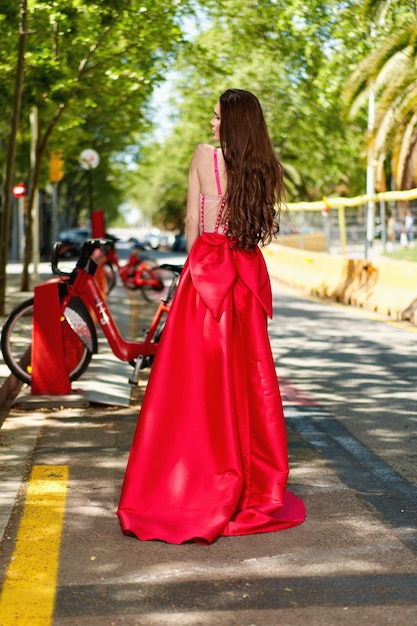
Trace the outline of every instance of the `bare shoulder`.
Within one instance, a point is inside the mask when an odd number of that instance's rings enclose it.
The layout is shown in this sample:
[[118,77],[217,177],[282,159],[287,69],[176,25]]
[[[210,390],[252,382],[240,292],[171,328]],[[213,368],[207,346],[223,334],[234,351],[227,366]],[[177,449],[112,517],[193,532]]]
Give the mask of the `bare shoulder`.
[[194,149],[193,160],[197,163],[202,163],[208,159],[213,157],[214,147],[209,144],[200,144]]
[[206,143],[202,143],[197,146],[196,151],[200,152],[204,154],[208,154],[212,155],[214,151],[214,146],[211,145]]
[[[190,181],[198,181],[199,193],[206,195],[215,196],[219,194],[217,182],[215,175],[215,170],[213,158],[215,149],[214,145],[206,144],[199,144],[195,149],[191,163],[190,172]],[[220,177],[221,189],[226,189],[226,181],[224,161],[220,150],[217,150],[218,156],[218,170]]]

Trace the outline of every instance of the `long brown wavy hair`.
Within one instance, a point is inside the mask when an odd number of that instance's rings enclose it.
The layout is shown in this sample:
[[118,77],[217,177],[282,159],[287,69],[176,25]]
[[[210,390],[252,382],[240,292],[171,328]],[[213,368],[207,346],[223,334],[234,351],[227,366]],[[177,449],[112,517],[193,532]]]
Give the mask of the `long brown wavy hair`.
[[220,142],[225,162],[227,178],[226,206],[228,210],[228,222],[227,235],[235,241],[234,246],[248,250],[255,248],[258,244],[267,245],[278,232],[283,192],[283,171],[274,151],[269,135],[261,106],[255,95],[250,92],[239,89],[229,89],[220,96]]

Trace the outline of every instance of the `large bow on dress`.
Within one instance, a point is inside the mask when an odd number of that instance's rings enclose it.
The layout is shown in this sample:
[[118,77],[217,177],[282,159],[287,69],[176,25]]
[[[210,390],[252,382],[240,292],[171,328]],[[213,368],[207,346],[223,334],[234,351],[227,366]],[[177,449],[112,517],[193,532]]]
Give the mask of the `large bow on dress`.
[[225,235],[216,233],[203,233],[195,242],[188,258],[191,276],[195,288],[205,304],[215,318],[219,319],[222,312],[222,305],[228,293],[236,281],[240,280],[257,298],[268,316],[272,318],[272,294],[270,281],[263,255],[258,247],[250,251],[236,250],[231,247],[232,243]]

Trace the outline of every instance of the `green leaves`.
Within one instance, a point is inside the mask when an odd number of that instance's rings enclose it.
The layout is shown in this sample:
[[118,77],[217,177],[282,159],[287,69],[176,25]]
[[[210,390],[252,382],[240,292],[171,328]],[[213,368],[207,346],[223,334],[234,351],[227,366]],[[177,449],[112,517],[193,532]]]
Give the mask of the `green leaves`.
[[[194,20],[195,3],[174,0],[70,0],[28,0],[28,36],[17,175],[27,179],[29,146],[29,108],[36,104],[40,120],[39,159],[46,159],[50,149],[62,148],[66,164],[66,181],[75,183],[67,202],[81,211],[85,203],[78,169],[78,155],[84,147],[94,147],[103,159],[95,174],[97,191],[106,189],[100,201],[111,216],[116,212],[115,197],[121,197],[128,178],[137,202],[148,212],[157,212],[165,222],[180,224],[184,208],[189,158],[197,142],[211,141],[209,121],[220,93],[232,85],[255,91],[263,106],[274,145],[287,173],[288,199],[314,199],[340,192],[340,181],[350,196],[363,191],[365,181],[364,138],[366,134],[366,110],[363,106],[371,80],[378,86],[378,125],[375,140],[382,153],[390,150],[399,157],[406,149],[393,130],[409,136],[415,98],[417,33],[412,2],[344,0],[248,0],[201,0]],[[16,61],[19,3],[0,0],[0,25],[2,29],[0,68],[4,88],[0,94],[0,149],[7,144]],[[180,50],[175,66],[177,79],[171,90],[172,108],[177,124],[163,146],[156,146],[150,134],[150,102],[155,86],[159,84]],[[142,159],[136,183],[132,172],[125,176],[123,164]],[[370,37],[371,21],[380,20],[385,15],[385,24],[379,23],[377,39]],[[47,184],[47,167],[42,166],[41,186]],[[345,115],[357,103],[355,118]],[[186,28],[190,42],[182,31]],[[109,184],[116,192],[109,193]]]
[[[198,142],[211,141],[209,124],[214,106],[221,92],[230,87],[239,87],[251,90],[258,96],[264,109],[273,143],[286,171],[286,183],[288,200],[313,199],[340,193],[342,181],[344,193],[353,195],[364,191],[366,165],[361,156],[361,146],[366,129],[366,119],[361,115],[354,123],[344,118],[341,91],[350,73],[369,48],[367,23],[357,18],[363,4],[359,1],[287,0],[266,0],[243,3],[239,0],[221,0],[215,3],[205,2],[209,15],[205,28],[190,45],[184,48],[176,67],[180,78],[176,81],[173,106],[178,119],[178,125],[161,150],[158,166],[149,164],[148,188],[158,187],[159,170],[165,167],[164,153],[170,154],[171,142],[177,140],[176,161],[186,174],[190,155]],[[167,164],[165,182],[169,183],[171,175]],[[140,198],[140,202],[149,202],[149,196]],[[145,154],[142,169],[148,162]],[[182,201],[178,192],[178,205]]]
[[[416,186],[417,182],[413,163],[417,155],[417,119],[415,115],[417,100],[417,24],[414,3],[394,2],[366,2],[365,8],[370,16],[380,21],[373,30],[375,48],[361,62],[346,84],[344,94],[346,103],[353,116],[366,103],[369,90],[374,90],[377,105],[373,131],[368,138],[369,145],[378,163],[377,171],[382,172],[384,164],[394,178],[396,189],[406,189]],[[392,9],[396,10],[388,11],[392,4]]]
[[[137,134],[148,128],[147,107],[154,86],[160,79],[182,39],[182,32],[178,24],[180,15],[190,9],[186,3],[180,3],[175,0],[97,0],[87,3],[83,0],[28,0],[28,37],[26,55],[20,141],[26,147],[18,153],[29,154],[29,113],[31,105],[37,106],[40,123],[40,137],[37,154],[39,159],[46,158],[49,149],[61,148],[67,165],[77,162],[77,156],[83,147],[94,147],[102,157],[102,163],[96,173],[98,187],[113,176],[111,157],[136,140]],[[0,52],[0,62],[5,90],[0,97],[3,120],[0,124],[0,152],[7,136],[14,81],[19,3],[0,1],[0,11],[2,15],[2,48]],[[27,178],[28,162],[25,158],[17,163],[17,176]],[[49,180],[41,178],[40,185],[45,186]],[[107,207],[114,212],[118,207]]]

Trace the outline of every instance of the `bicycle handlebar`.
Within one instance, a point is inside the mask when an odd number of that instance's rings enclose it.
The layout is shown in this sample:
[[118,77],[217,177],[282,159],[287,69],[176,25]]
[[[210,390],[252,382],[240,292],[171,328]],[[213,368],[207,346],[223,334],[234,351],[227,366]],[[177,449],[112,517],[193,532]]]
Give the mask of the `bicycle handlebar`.
[[183,267],[183,265],[163,264],[162,264],[159,266],[161,270],[162,269],[170,271],[175,274],[178,275],[180,275],[182,271]]
[[[81,254],[75,266],[78,268],[84,269],[90,273],[94,274],[97,267],[96,263],[91,257],[95,249],[96,250],[102,248],[106,251],[106,249],[111,248],[110,241],[105,239],[90,239],[85,241],[82,247]],[[94,265],[90,264],[93,263]]]
[[[79,259],[76,264],[76,268],[82,268],[94,275],[97,265],[91,257],[94,251],[102,247],[106,252],[114,247],[114,242],[111,240],[99,238],[101,239],[90,239],[84,242]],[[75,270],[68,272],[59,269],[58,265],[59,259],[59,253],[63,243],[59,241],[54,244],[51,262],[52,271],[55,275],[62,276],[71,276]],[[168,270],[179,276],[183,268],[183,265],[161,264],[160,269]]]
[[[80,256],[76,264],[76,268],[80,268],[84,269],[89,268],[90,258],[95,249],[103,248],[106,251],[114,247],[114,242],[106,239],[90,239],[85,241],[82,247]],[[71,276],[74,270],[67,272],[59,269],[58,265],[59,259],[59,254],[62,244],[63,243],[58,241],[54,244],[51,262],[52,272],[57,275],[62,276]]]
[[62,242],[58,241],[54,243],[51,261],[51,266],[53,274],[61,276],[68,276],[72,273],[63,271],[58,268],[59,253],[62,246]]

